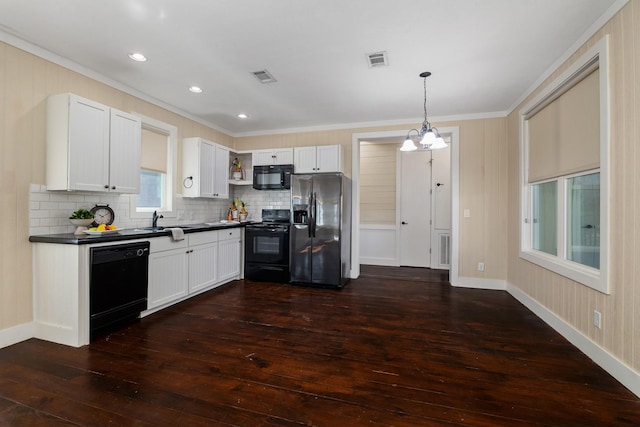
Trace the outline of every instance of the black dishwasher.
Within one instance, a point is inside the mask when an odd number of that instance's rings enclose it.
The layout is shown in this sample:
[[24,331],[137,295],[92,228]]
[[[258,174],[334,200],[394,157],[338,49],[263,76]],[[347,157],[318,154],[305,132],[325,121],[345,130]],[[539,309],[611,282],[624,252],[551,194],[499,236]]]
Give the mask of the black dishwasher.
[[148,267],[149,241],[136,243],[90,248],[90,340],[102,334],[132,321],[139,317],[141,311],[147,310]]

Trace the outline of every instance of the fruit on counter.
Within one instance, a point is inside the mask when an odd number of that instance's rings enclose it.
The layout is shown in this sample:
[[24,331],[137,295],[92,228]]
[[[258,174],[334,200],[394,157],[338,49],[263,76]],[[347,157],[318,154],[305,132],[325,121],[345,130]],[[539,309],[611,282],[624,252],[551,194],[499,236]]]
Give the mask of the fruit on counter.
[[101,224],[97,226],[99,227],[93,227],[89,228],[89,231],[105,231],[116,230],[117,228],[117,226],[112,224],[112,225]]

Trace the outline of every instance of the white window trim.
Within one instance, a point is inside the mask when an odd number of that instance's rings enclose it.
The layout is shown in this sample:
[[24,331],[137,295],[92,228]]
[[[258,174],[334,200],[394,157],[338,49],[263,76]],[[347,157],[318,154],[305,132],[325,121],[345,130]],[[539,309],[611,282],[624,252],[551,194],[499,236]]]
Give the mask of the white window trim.
[[[520,128],[520,186],[521,190],[520,221],[520,257],[535,264],[606,294],[610,294],[609,275],[610,231],[610,210],[609,206],[610,184],[610,106],[609,83],[609,36],[607,35],[592,47],[539,94],[524,106],[519,112]],[[599,63],[600,113],[600,248],[600,269],[595,269],[566,259],[564,254],[565,226],[558,227],[559,238],[563,244],[558,246],[558,251],[561,256],[553,256],[531,248],[532,225],[529,216],[531,205],[531,187],[528,181],[528,118],[535,111],[565,88],[570,81],[595,60]],[[558,207],[560,218],[566,224],[564,195],[566,176],[558,181],[558,192],[563,198]]]
[[[155,119],[134,113],[141,118],[142,124],[142,128],[167,135],[169,140],[167,158],[167,167],[165,187],[165,198],[167,202],[167,208],[162,210],[157,210],[166,218],[176,218],[176,186],[175,179],[177,172],[177,127],[168,124]],[[149,218],[155,208],[137,208],[136,202],[137,196],[136,194],[130,196],[130,218]]]

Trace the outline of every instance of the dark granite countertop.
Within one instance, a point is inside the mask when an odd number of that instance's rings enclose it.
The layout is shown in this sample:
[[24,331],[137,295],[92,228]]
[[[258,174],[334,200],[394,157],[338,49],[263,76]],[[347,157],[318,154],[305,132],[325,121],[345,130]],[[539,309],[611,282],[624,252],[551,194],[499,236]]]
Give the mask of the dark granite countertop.
[[[164,229],[155,231],[147,230],[143,228],[125,229],[120,230],[116,233],[103,235],[78,235],[71,233],[40,235],[29,236],[29,242],[77,245],[120,241],[167,236],[171,235],[170,227],[164,227]],[[247,223],[236,223],[224,224],[220,223],[212,224],[206,224],[193,224],[176,226],[183,229],[185,234],[224,229],[244,227]]]

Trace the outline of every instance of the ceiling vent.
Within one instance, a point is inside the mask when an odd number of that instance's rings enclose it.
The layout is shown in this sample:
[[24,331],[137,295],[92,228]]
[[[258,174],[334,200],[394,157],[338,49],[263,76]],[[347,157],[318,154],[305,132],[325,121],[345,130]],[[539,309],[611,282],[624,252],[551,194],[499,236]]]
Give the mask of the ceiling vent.
[[370,68],[372,68],[384,66],[388,66],[388,60],[386,51],[382,51],[380,52],[370,53],[366,55],[368,64]]
[[262,83],[272,83],[278,81],[266,70],[263,70],[259,71],[255,71],[251,73]]

